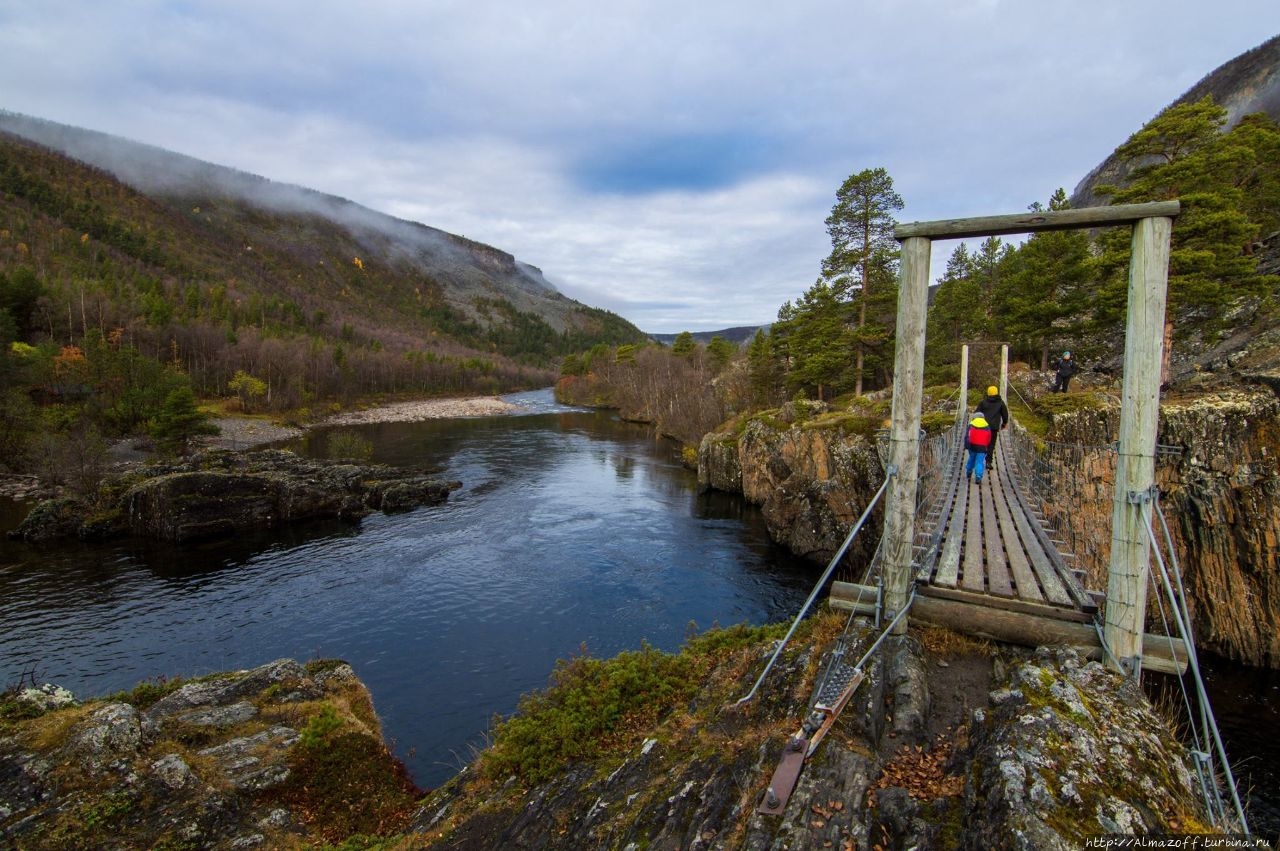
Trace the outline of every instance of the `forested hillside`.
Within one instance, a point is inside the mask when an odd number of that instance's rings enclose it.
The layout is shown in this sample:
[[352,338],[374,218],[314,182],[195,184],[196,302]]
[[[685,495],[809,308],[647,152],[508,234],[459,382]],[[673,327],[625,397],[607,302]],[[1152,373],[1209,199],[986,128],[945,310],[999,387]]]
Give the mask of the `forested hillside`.
[[491,393],[550,384],[560,355],[600,344],[643,340],[641,332],[616,315],[575,302],[552,289],[535,269],[490,246],[389,217],[348,202],[118,140],[106,148],[94,134],[5,114],[0,127],[43,129],[56,136],[48,141],[91,140],[113,165],[128,173],[120,151],[130,155],[133,181],[0,129],[0,381],[6,402],[0,421],[0,442],[11,450],[23,443],[20,434],[87,426],[105,434],[137,432],[153,424],[165,397],[180,385],[203,397],[235,396],[249,407],[304,416],[368,395]]

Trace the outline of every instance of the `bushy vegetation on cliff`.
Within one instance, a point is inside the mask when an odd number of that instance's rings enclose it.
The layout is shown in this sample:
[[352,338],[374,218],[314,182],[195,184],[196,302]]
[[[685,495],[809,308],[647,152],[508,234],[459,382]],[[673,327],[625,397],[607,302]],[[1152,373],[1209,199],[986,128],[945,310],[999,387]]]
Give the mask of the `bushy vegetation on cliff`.
[[657,344],[610,346],[598,345],[583,354],[565,358],[555,396],[564,403],[617,408],[629,419],[652,423],[658,430],[687,444],[696,444],[701,437],[735,412],[754,402],[751,382],[737,348],[718,336],[704,346],[696,343],[686,332],[669,348]]

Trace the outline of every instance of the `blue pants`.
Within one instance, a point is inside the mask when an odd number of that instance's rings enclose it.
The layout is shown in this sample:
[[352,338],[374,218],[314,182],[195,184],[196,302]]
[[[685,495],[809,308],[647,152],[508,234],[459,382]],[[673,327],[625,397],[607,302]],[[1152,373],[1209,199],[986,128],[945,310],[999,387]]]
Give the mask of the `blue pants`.
[[966,476],[973,474],[977,482],[981,482],[984,474],[987,456],[985,449],[968,449],[969,454],[965,469]]

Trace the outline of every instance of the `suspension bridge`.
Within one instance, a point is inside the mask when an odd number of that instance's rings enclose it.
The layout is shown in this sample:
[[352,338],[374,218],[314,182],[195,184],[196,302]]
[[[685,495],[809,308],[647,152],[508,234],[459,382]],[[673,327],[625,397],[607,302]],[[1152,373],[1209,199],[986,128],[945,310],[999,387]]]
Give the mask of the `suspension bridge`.
[[[1217,824],[1247,833],[1248,827],[1199,672],[1191,626],[1172,544],[1159,507],[1155,476],[1161,364],[1172,218],[1181,211],[1178,201],[909,224],[898,227],[894,235],[902,243],[891,424],[881,446],[885,480],[840,547],[750,692],[739,703],[752,699],[814,602],[829,587],[828,604],[871,619],[878,636],[857,663],[847,660],[848,641],[842,636],[815,688],[808,714],[788,743],[758,809],[762,814],[782,814],[805,760],[816,749],[865,676],[864,665],[886,638],[905,633],[910,620],[1021,645],[1073,645],[1135,681],[1145,669],[1194,676],[1198,709],[1183,691],[1195,741],[1191,749],[1208,810]],[[968,418],[968,351],[964,350],[955,424],[943,434],[927,438],[921,430],[925,328],[932,240],[1114,226],[1133,227],[1119,439],[1115,442],[1110,548],[1105,588],[1093,591],[1082,586],[1085,575],[1045,514],[1050,496],[1034,468],[1037,455],[1016,422],[997,443],[992,472],[980,485],[963,475],[965,425]],[[830,579],[882,497],[884,526],[876,554],[859,579]],[[1146,635],[1148,584],[1155,584],[1167,635]],[[1007,347],[1002,349],[999,391],[1008,399]],[[1216,777],[1223,776],[1235,808],[1229,813]],[[1166,564],[1155,529],[1158,515],[1170,561]],[[1175,624],[1170,628],[1164,607],[1166,599]]]

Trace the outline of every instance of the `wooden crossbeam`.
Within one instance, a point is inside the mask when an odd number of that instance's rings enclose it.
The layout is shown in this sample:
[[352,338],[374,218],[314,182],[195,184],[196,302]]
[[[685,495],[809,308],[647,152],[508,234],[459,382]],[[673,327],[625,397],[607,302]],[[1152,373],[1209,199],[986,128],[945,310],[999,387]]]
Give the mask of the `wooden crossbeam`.
[[[914,622],[945,627],[963,633],[1031,647],[1063,645],[1079,648],[1088,659],[1103,659],[1104,653],[1096,627],[1091,623],[1078,622],[1083,613],[1016,600],[1006,600],[985,595],[966,594],[962,591],[930,587],[919,591],[912,606],[910,619]],[[1182,674],[1187,665],[1186,647],[1181,640],[1147,633],[1143,638],[1143,668],[1162,673]],[[874,599],[875,590],[851,583],[835,582],[828,601],[831,607],[868,615],[874,614],[874,605],[856,602],[859,597]]]

